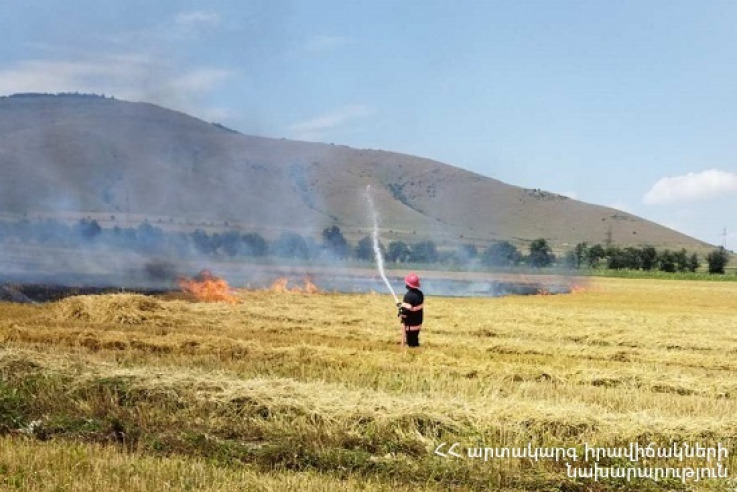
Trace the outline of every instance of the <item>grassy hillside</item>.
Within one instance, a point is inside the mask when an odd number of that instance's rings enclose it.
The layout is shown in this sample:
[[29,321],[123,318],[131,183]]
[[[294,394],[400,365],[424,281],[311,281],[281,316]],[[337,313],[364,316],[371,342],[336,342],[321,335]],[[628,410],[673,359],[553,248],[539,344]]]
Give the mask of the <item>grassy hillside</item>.
[[[734,477],[702,481],[570,478],[567,464],[580,469],[594,464],[569,459],[469,458],[468,453],[481,447],[512,449],[529,445],[584,453],[585,446],[628,447],[630,442],[667,447],[673,443],[725,447],[729,454],[721,460],[655,458],[635,463],[625,458],[600,458],[597,465],[626,469],[636,467],[736,466],[737,450],[737,339],[734,335],[737,283],[602,279],[573,295],[464,299],[429,298],[421,349],[414,351],[399,347],[392,302],[388,296],[238,292],[239,304],[195,304],[172,298],[151,298],[128,295],[70,298],[55,304],[32,306],[2,304],[0,311],[0,481],[4,489],[33,491],[62,490],[232,490],[236,482],[250,490],[537,490],[541,491],[734,490]],[[442,443],[457,443],[462,458],[437,456],[435,449]]]
[[154,105],[94,97],[69,96],[0,97],[0,213],[15,216],[95,217],[107,226],[137,224],[145,218],[165,227],[190,229],[203,225],[238,227],[274,235],[286,229],[312,235],[335,223],[352,238],[364,235],[369,224],[363,192],[371,184],[383,219],[382,237],[386,240],[399,239],[486,244],[489,240],[503,239],[521,243],[544,236],[553,246],[581,242],[600,243],[609,238],[616,244],[648,244],[676,249],[703,249],[702,242],[621,211],[581,202],[539,190],[524,189],[428,159],[389,152],[248,136]]

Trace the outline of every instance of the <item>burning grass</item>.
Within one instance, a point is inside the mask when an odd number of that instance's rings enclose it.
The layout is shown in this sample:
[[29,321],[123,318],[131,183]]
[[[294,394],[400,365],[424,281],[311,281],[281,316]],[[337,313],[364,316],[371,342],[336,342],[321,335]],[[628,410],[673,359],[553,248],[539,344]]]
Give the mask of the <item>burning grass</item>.
[[[193,278],[180,277],[178,281],[181,290],[192,300],[198,302],[223,302],[234,304],[241,302],[235,291],[225,280],[214,275],[208,270],[203,270]],[[321,292],[310,276],[305,276],[302,280],[302,285],[289,286],[291,280],[287,277],[278,277],[266,291],[274,293],[287,293],[316,294]],[[248,290],[241,289],[241,293]]]
[[195,300],[201,302],[225,302],[234,304],[239,302],[228,283],[223,279],[214,275],[208,270],[203,270],[193,278],[180,277],[178,280],[179,285],[183,292],[187,293]]
[[312,277],[306,276],[303,280],[303,287],[297,286],[289,287],[289,277],[281,277],[275,280],[271,285],[269,289],[271,292],[280,293],[294,293],[315,294],[320,293],[320,290],[314,282]]
[[[621,446],[630,442],[667,444],[672,441],[730,446],[730,469],[737,467],[737,338],[733,329],[737,308],[737,284],[660,281],[607,280],[574,295],[516,296],[493,299],[446,299],[429,296],[421,349],[414,352],[399,346],[394,306],[387,295],[292,295],[288,297],[266,290],[238,292],[241,304],[210,303],[194,304],[150,298],[129,317],[101,316],[116,296],[99,296],[99,306],[69,309],[70,315],[51,317],[65,302],[0,310],[0,427],[6,435],[26,435],[0,440],[0,462],[16,476],[26,477],[27,490],[54,490],[53,484],[76,483],[69,490],[91,490],[91,481],[99,480],[98,490],[114,488],[97,470],[106,470],[115,477],[124,473],[115,463],[137,463],[126,479],[142,484],[140,490],[160,490],[187,463],[213,480],[209,490],[231,490],[236,476],[244,480],[242,488],[262,490],[631,490],[689,490],[678,482],[590,482],[566,478],[564,463],[505,460],[485,462],[439,458],[432,452],[441,442],[500,447],[535,443],[541,446]],[[72,480],[66,450],[79,445],[114,461],[110,468],[95,458]],[[735,482],[707,481],[695,485],[695,490],[728,490]],[[38,470],[47,470],[48,489],[32,478]],[[181,476],[195,483],[193,475],[181,470]]]

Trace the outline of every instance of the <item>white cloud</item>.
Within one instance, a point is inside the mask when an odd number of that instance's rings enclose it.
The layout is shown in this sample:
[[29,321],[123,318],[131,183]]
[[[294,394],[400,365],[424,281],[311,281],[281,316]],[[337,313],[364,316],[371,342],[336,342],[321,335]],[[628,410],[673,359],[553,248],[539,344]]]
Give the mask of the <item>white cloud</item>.
[[[90,92],[91,86],[97,84],[106,88],[121,82],[120,78],[129,79],[135,74],[131,67],[142,67],[146,64],[141,61],[130,63],[118,63],[112,59],[92,61],[71,61],[31,60],[20,63],[8,69],[0,71],[0,93],[29,92],[54,92],[71,91]],[[101,81],[108,78],[107,83]]]
[[[95,40],[95,46],[105,43],[124,51],[138,49],[150,52],[171,54],[190,49],[190,43],[200,43],[202,38],[209,34],[229,30],[224,24],[223,19],[218,13],[209,11],[192,11],[188,12],[181,12],[152,25],[137,29],[109,32]],[[84,51],[89,52],[90,46],[83,46]]]
[[352,39],[347,37],[341,36],[317,35],[310,38],[301,46],[301,50],[305,52],[314,53],[324,52],[342,47],[352,43]]
[[650,205],[665,204],[686,201],[692,201],[732,193],[737,193],[737,174],[713,169],[695,173],[689,173],[685,175],[662,178],[656,182],[643,198],[643,203]]
[[218,13],[210,11],[193,11],[189,12],[183,12],[176,15],[173,21],[173,26],[162,26],[161,33],[165,38],[168,34],[180,38],[190,38],[195,37],[220,26],[222,21],[221,17]]
[[115,55],[101,55],[80,60],[28,60],[4,70],[0,70],[0,94],[9,94],[21,92],[76,92],[112,95],[121,99],[150,102],[198,116],[214,111],[198,104],[198,100],[214,89],[230,75],[226,70],[203,67],[182,69],[161,58],[138,54],[119,54]]
[[194,11],[190,12],[184,12],[177,14],[174,21],[177,25],[189,27],[196,26],[216,26],[220,24],[221,18],[218,13],[210,11]]
[[369,116],[375,112],[370,108],[363,105],[346,105],[334,111],[291,125],[288,129],[294,138],[300,140],[320,140],[325,138],[327,132],[338,128],[354,120]]
[[229,73],[224,70],[216,69],[203,68],[192,70],[173,80],[168,83],[173,89],[181,92],[192,93],[209,91],[222,81],[228,77]]

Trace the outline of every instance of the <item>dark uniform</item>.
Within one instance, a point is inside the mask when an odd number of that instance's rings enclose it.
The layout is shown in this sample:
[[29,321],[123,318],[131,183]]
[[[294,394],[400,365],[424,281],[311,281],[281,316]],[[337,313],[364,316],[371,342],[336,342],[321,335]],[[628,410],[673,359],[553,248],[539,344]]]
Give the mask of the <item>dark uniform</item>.
[[416,288],[411,288],[409,286],[407,291],[400,306],[400,311],[399,315],[401,318],[403,326],[405,343],[410,347],[419,347],[419,336],[423,321],[423,311],[424,295],[422,291]]

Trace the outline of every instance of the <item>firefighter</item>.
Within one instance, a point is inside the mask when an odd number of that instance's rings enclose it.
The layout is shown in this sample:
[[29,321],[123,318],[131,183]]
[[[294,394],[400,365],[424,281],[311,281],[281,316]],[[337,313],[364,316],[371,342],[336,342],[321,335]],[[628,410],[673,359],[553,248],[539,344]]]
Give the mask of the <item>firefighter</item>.
[[401,320],[403,332],[403,339],[405,344],[410,347],[419,347],[419,336],[423,321],[423,311],[424,295],[420,288],[420,278],[413,272],[405,276],[405,283],[407,291],[403,298],[403,302],[397,304],[399,311],[398,316]]

